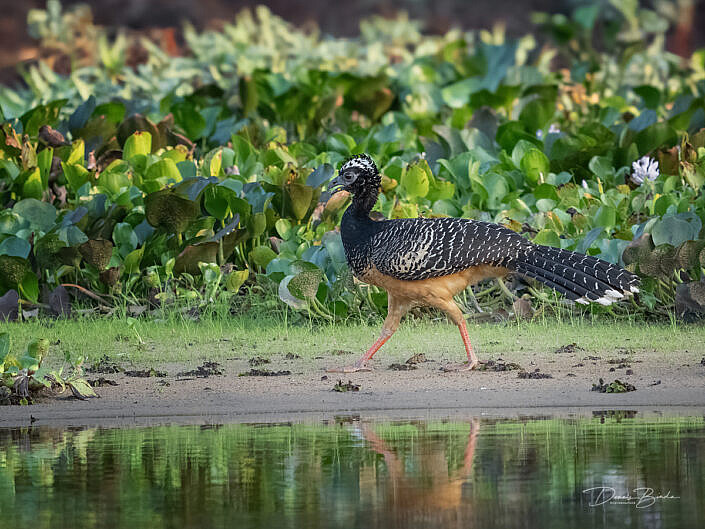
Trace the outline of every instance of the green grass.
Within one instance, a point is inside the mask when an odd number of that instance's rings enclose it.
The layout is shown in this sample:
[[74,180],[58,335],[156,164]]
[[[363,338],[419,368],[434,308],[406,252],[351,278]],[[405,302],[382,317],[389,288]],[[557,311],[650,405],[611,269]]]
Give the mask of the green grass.
[[[29,340],[36,338],[47,338],[53,344],[49,362],[59,362],[67,351],[73,359],[83,355],[90,362],[106,355],[120,361],[145,364],[179,361],[222,360],[235,357],[272,356],[294,353],[309,359],[339,349],[361,354],[378,336],[382,321],[370,323],[320,324],[305,322],[293,325],[277,315],[258,313],[236,316],[212,315],[197,322],[186,319],[175,313],[161,320],[149,319],[129,320],[125,318],[113,317],[60,320],[38,320],[21,323],[0,323],[0,332],[10,332],[14,351],[23,350]],[[700,356],[705,349],[705,335],[701,326],[681,324],[653,324],[642,322],[625,323],[600,320],[593,322],[578,319],[564,320],[542,319],[538,321],[491,324],[468,323],[469,332],[480,358],[503,358],[520,359],[531,354],[551,353],[560,346],[575,342],[587,352],[619,353],[624,349],[645,352],[667,353],[686,350]],[[406,320],[397,332],[384,347],[381,354],[387,361],[397,361],[421,352],[434,359],[461,359],[464,354],[461,340],[456,327],[441,319],[437,320]]]

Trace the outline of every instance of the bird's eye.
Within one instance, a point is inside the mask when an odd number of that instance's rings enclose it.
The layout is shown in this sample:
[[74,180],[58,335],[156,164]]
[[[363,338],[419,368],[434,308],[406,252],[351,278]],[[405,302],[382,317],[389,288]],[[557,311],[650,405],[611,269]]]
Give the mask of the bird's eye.
[[347,182],[351,182],[355,179],[355,175],[354,175],[351,173],[344,173],[343,175],[343,179]]

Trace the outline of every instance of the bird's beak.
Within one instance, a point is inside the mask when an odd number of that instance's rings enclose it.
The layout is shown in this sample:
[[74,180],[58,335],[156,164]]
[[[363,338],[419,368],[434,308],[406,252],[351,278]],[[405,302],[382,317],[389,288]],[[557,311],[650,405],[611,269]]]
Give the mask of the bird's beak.
[[335,194],[339,191],[343,190],[344,186],[339,176],[338,176],[329,183],[327,191],[322,193],[319,199],[320,202],[326,202]]

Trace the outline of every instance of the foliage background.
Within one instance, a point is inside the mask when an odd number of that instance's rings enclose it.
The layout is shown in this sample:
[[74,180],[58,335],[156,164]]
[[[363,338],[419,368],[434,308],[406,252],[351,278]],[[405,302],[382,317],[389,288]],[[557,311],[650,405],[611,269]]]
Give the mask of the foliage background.
[[[577,309],[633,316],[698,315],[705,305],[702,277],[705,164],[705,51],[684,59],[665,50],[669,22],[678,23],[683,5],[660,1],[652,10],[633,2],[576,3],[567,14],[535,14],[532,19],[541,32],[510,39],[501,27],[477,32],[453,30],[438,36],[423,36],[419,23],[404,18],[363,20],[358,38],[343,39],[291,26],[265,8],[242,12],[219,30],[198,31],[187,23],[181,47],[124,31],[112,32],[93,24],[86,8],[65,9],[53,1],[28,15],[29,30],[41,46],[43,61],[21,68],[23,86],[0,88],[3,125],[0,146],[0,264],[5,312],[11,317],[35,305],[60,314],[70,310],[67,288],[106,306],[127,300],[156,307],[230,299],[273,290],[290,308],[330,320],[385,311],[385,292],[352,283],[335,227],[346,202],[341,194],[325,205],[317,200],[336,167],[349,155],[367,151],[378,161],[384,175],[377,215],[392,218],[442,215],[463,216],[503,223],[538,242],[593,254],[635,270],[645,279],[639,303],[614,309]],[[558,310],[558,297],[517,279],[510,284],[482,285],[464,299],[467,309],[500,317]],[[660,175],[639,185],[632,177],[632,162],[645,155],[660,161]]]

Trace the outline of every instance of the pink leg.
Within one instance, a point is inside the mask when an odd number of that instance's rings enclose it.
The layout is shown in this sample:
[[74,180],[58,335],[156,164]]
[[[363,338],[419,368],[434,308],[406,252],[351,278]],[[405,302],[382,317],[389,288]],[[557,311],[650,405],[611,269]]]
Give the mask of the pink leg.
[[387,329],[383,329],[382,334],[374,343],[362,357],[351,366],[346,366],[339,368],[330,368],[326,370],[327,372],[350,373],[361,371],[373,371],[367,364],[367,363],[373,356],[392,335],[394,331],[388,331]]
[[474,352],[473,347],[470,341],[469,335],[467,330],[466,323],[463,318],[463,320],[459,326],[462,339],[467,353],[468,363],[473,365],[473,367],[479,362]]
[[444,371],[469,371],[474,369],[478,364],[478,359],[474,352],[472,345],[470,341],[466,325],[465,319],[462,313],[455,303],[452,302],[440,308],[446,311],[452,320],[458,327],[466,350],[468,362],[458,365],[450,365],[443,368]]
[[380,337],[375,342],[361,358],[351,366],[346,366],[339,368],[330,368],[326,370],[327,372],[350,373],[360,371],[370,371],[372,370],[367,364],[374,355],[393,334],[396,330],[404,314],[408,311],[410,304],[402,300],[397,299],[388,293],[388,314],[385,320]]

